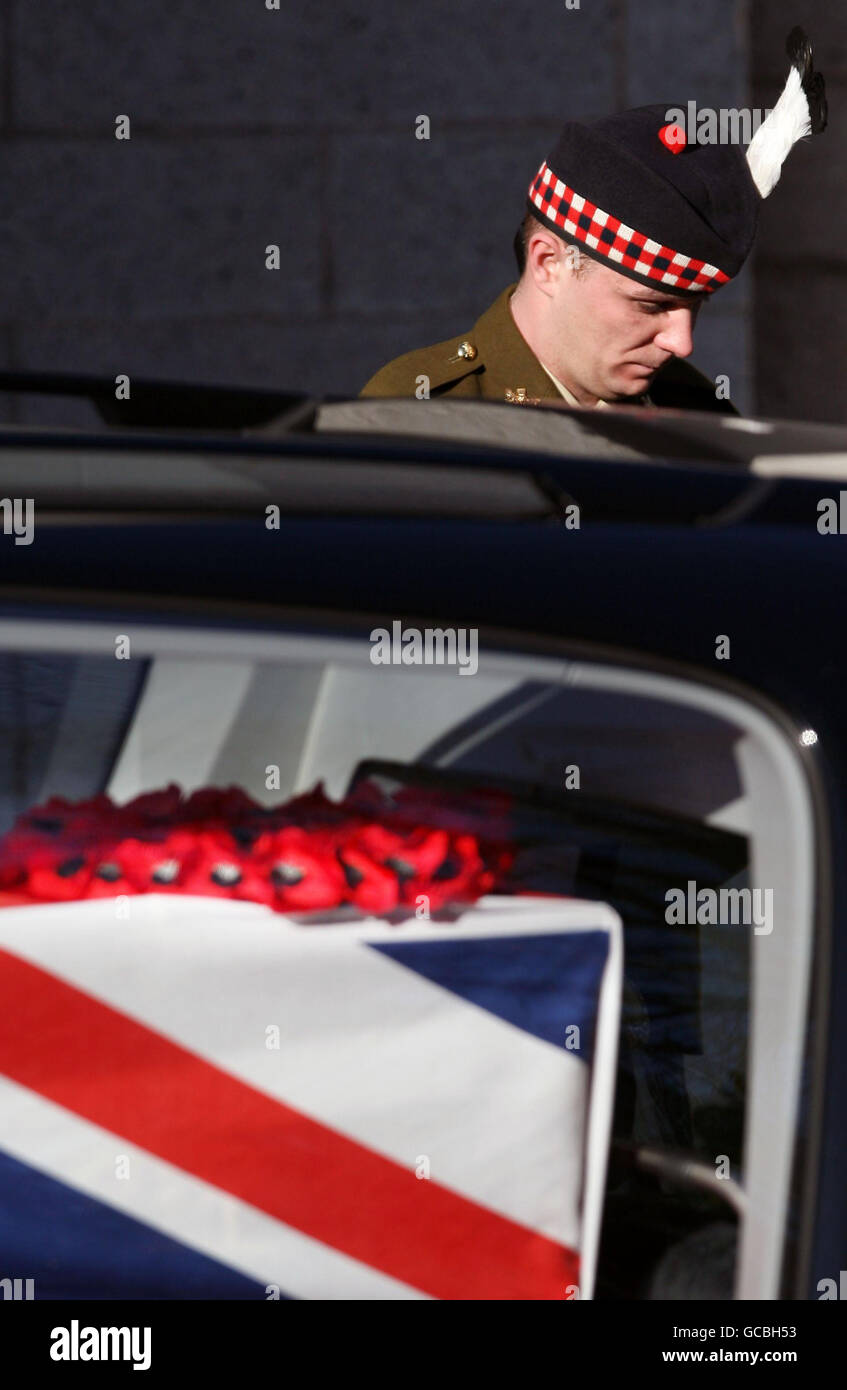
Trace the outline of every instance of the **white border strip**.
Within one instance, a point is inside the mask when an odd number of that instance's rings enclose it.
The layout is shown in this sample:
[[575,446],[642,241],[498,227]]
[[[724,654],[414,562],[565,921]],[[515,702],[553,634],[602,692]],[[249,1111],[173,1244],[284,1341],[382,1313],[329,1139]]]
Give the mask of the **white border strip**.
[[809,480],[817,478],[824,480],[847,480],[847,453],[810,453],[800,455],[776,454],[753,457],[750,467],[750,471],[762,477],[780,477],[799,478]]

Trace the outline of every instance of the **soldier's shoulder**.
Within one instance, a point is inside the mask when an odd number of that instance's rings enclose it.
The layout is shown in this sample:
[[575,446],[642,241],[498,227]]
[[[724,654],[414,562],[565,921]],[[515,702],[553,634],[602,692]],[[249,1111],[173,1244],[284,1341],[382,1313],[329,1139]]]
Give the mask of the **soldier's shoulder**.
[[650,398],[656,406],[702,411],[711,411],[736,415],[740,414],[730,400],[717,394],[715,383],[691,364],[680,358],[672,358],[656,375],[649,389]]
[[458,335],[435,344],[410,351],[392,360],[373,375],[360,392],[360,396],[390,397],[440,394],[459,385],[479,370],[480,364],[477,349],[467,336]]

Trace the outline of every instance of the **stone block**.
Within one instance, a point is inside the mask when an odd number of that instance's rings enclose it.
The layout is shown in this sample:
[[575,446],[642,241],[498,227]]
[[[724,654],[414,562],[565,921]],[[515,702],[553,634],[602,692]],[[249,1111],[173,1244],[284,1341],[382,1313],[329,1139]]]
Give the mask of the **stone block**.
[[[4,278],[5,315],[25,322],[42,316],[147,318],[168,315],[275,314],[318,311],[320,288],[321,165],[318,143],[285,137],[255,136],[249,139],[206,137],[168,141],[135,137],[127,141],[18,138],[0,144],[0,176],[11,206],[0,224],[0,263],[15,270]],[[280,245],[281,270],[265,269],[265,246]]]
[[411,126],[406,135],[339,136],[333,145],[330,204],[336,212],[330,228],[334,254],[336,303],[340,313],[378,314],[390,317],[427,308],[452,308],[458,317],[473,320],[517,274],[512,247],[513,236],[524,214],[526,193],[533,176],[555,141],[557,128],[549,125],[491,134],[443,129],[434,124],[429,141],[417,141]]
[[797,263],[788,271],[783,267],[773,272],[762,266],[757,275],[754,326],[756,346],[756,397],[760,413],[777,417],[847,424],[847,394],[844,386],[847,357],[847,274]]
[[210,0],[201,5],[147,0],[143,7],[120,0],[86,0],[86,5],[17,5],[14,12],[15,114],[20,126],[42,130],[98,130],[125,111],[142,125],[214,127],[273,122],[301,128],[398,124],[423,111],[443,121],[502,120],[603,113],[614,101],[611,44],[613,0],[582,0],[577,10],[567,0],[514,0],[508,5],[478,7],[442,0],[403,6],[383,0],[364,5],[345,0],[326,6],[292,6],[284,1],[272,12],[258,0],[249,6]]
[[685,105],[691,98],[704,108],[748,106],[746,6],[739,0],[699,0],[695,6],[681,5],[675,0],[653,0],[648,4],[627,6],[626,37],[627,105],[636,106],[665,102]]

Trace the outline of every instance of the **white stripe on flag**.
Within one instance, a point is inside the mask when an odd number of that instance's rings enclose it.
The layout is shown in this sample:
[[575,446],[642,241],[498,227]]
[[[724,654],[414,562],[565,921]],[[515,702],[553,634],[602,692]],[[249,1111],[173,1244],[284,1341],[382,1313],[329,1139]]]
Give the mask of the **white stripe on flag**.
[[[282,1292],[304,1299],[349,1299],[376,1300],[423,1299],[426,1295],[276,1220],[244,1202],[162,1160],[0,1075],[0,1111],[5,1119],[0,1147],[21,1161],[265,1285],[277,1284]],[[116,1178],[116,1156],[129,1156],[129,1180]],[[296,1271],[296,1287],[292,1287],[291,1271]]]

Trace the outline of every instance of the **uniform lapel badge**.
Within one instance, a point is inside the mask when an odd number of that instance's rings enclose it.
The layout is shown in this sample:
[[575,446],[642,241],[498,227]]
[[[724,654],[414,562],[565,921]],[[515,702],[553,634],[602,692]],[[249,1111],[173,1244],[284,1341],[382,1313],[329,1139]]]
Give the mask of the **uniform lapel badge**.
[[458,345],[456,354],[448,359],[450,363],[462,360],[471,362],[477,357],[478,351],[475,345],[466,339]]

